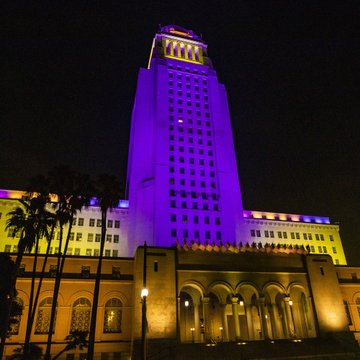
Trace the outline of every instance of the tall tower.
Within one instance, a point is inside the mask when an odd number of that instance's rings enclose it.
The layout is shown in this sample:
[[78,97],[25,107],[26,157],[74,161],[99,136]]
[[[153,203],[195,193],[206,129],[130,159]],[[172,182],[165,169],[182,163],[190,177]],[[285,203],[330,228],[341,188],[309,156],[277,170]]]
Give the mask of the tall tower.
[[146,240],[149,245],[160,246],[170,246],[184,239],[204,242],[239,241],[242,218],[242,203],[225,86],[218,82],[217,75],[207,54],[207,46],[202,39],[191,31],[174,25],[162,27],[155,36],[147,69],[140,69],[132,117],[127,180],[129,203],[129,238],[130,254]]

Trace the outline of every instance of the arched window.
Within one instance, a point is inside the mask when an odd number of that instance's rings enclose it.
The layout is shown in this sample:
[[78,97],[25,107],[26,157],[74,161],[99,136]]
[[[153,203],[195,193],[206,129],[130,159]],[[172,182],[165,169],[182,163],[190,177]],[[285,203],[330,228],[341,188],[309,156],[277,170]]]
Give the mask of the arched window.
[[[49,331],[52,303],[52,297],[47,297],[40,302],[38,309],[36,322],[35,329],[35,334],[47,334]],[[54,325],[55,327],[55,322]]]
[[116,298],[111,298],[113,299],[108,300],[105,305],[104,320],[104,333],[121,333],[121,329],[122,309],[122,304],[120,300]]
[[[22,311],[24,308],[24,304],[22,300],[18,297],[17,296],[14,302],[13,301],[12,309],[12,313],[15,315],[11,316],[10,322],[11,320],[11,327],[10,334],[13,335],[18,335],[19,331],[20,323],[21,319]],[[15,302],[16,304],[13,303]]]
[[360,297],[357,297],[355,301],[355,304],[356,302],[359,318],[360,316]]
[[82,331],[87,331],[89,330],[90,320],[91,308],[91,304],[89,300],[85,298],[80,298],[73,303],[72,312],[71,325],[70,332],[77,331],[75,330]]

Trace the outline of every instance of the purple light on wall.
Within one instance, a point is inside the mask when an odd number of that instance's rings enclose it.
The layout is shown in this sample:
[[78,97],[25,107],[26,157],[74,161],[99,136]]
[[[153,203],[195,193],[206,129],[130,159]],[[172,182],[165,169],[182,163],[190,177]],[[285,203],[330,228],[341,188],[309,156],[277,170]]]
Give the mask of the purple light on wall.
[[219,83],[215,72],[207,55],[207,45],[191,31],[172,25],[164,27],[155,36],[149,68],[140,70],[132,119],[127,179],[129,194],[129,239],[133,246],[133,251],[146,240],[149,245],[166,246],[173,246],[177,240],[224,241],[232,242],[241,240],[242,204],[226,92],[224,86]]

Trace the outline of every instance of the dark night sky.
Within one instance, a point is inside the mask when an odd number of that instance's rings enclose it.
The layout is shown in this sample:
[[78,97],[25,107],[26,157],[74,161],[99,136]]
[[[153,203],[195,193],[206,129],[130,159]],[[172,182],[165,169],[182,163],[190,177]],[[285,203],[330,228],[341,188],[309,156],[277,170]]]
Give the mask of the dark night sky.
[[244,207],[248,209],[330,216],[340,222],[342,238],[349,264],[360,265],[360,226],[358,221],[360,200],[359,120],[360,116],[359,85],[359,25],[360,1],[194,1],[112,1],[14,1],[3,3],[0,10],[1,44],[0,100],[1,112],[0,153],[0,188],[23,189],[29,178],[39,173],[45,173],[56,164],[68,164],[79,171],[94,174],[107,172],[125,179],[130,121],[138,69],[146,66],[153,36],[160,24],[177,24],[202,33],[220,80],[227,88],[244,203]]

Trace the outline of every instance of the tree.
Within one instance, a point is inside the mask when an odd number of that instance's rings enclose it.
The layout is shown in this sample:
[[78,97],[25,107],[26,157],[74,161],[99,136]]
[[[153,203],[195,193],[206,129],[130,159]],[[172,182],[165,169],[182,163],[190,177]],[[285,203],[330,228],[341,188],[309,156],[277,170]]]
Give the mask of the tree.
[[[63,272],[74,218],[77,212],[81,210],[83,206],[87,206],[90,200],[90,196],[92,187],[88,176],[76,173],[64,166],[60,166],[52,171],[49,175],[50,192],[57,195],[58,200],[54,205],[56,220],[59,226],[60,235],[59,244],[59,250],[57,260],[57,264],[54,289],[49,330],[45,355],[45,358],[50,359],[53,332],[55,321],[57,302]],[[68,228],[64,246],[62,246],[64,227],[68,223]]]
[[[45,208],[47,202],[47,198],[40,195],[35,196],[29,196],[25,199],[20,201],[22,206],[15,209],[8,214],[10,217],[7,222],[6,229],[13,232],[14,235],[19,233],[20,237],[18,245],[18,253],[15,265],[16,272],[18,272],[24,252],[26,251],[30,252],[35,247],[30,291],[29,302],[28,317],[25,340],[23,352],[24,356],[28,355],[32,324],[31,317],[33,310],[33,304],[35,287],[36,269],[37,264],[39,240],[44,236],[49,237],[49,227],[51,227],[52,217],[50,213]],[[7,310],[6,323],[5,327],[8,326],[11,312],[11,307],[13,302],[11,302]],[[16,285],[16,274],[13,280],[12,279],[14,290]],[[2,347],[0,351],[3,351],[5,339],[2,342]]]
[[94,346],[95,340],[96,324],[98,301],[100,285],[101,274],[103,255],[105,244],[106,235],[107,215],[108,210],[111,210],[115,207],[117,207],[121,198],[121,184],[114,176],[106,175],[100,175],[95,183],[95,194],[97,199],[97,203],[100,207],[102,224],[101,229],[101,233],[100,250],[96,275],[93,298],[93,305],[92,309],[90,330],[88,355],[87,359],[93,360],[94,354]]
[[10,356],[9,360],[39,360],[43,359],[43,351],[41,347],[35,344],[31,343],[30,343],[28,347],[27,353],[25,354],[24,350],[25,346],[18,348],[14,350],[15,354],[14,355]]
[[86,331],[81,331],[75,330],[67,336],[66,335],[65,339],[67,342],[67,344],[63,350],[62,350],[56,355],[52,358],[52,360],[56,360],[57,359],[65,352],[77,348],[78,346],[81,351],[83,348],[88,346],[87,335],[88,337],[88,332]]
[[15,285],[16,270],[15,263],[11,259],[9,255],[1,252],[0,257],[0,278],[2,279],[0,283],[0,333],[1,341],[0,358],[2,358],[3,352],[4,344],[9,333],[11,329],[12,321],[10,321],[11,317],[14,317],[14,309],[16,312],[16,308],[12,302],[16,295]]

